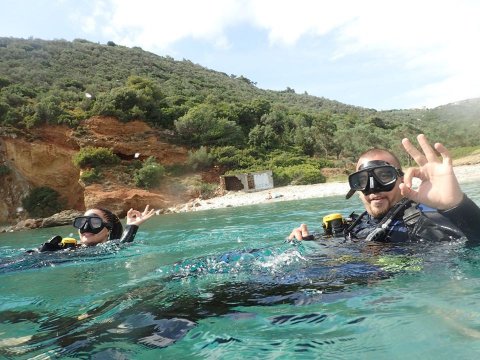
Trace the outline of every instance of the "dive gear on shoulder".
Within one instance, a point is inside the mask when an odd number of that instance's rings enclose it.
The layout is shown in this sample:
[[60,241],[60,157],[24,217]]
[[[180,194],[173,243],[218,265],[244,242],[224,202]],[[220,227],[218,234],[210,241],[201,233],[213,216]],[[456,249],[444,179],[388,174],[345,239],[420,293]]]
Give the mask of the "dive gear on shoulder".
[[73,238],[63,238],[60,244],[63,248],[73,248],[77,246],[77,240]]
[[464,236],[461,230],[454,225],[450,220],[436,211],[434,212],[424,213],[420,210],[418,205],[413,206],[413,205],[405,210],[403,219],[406,226],[407,227],[410,240],[421,241],[449,241],[456,240]]
[[[393,221],[398,219],[399,217],[403,215],[404,209],[412,205],[412,201],[404,197],[403,199],[396,203],[382,219],[381,221],[376,224],[373,228],[370,227],[368,234],[364,239],[367,241],[385,241],[388,235],[388,231]],[[351,239],[354,238],[361,239],[364,237],[358,237],[353,231],[354,229],[367,214],[365,210],[345,231],[345,238]],[[367,230],[368,228],[362,229]]]
[[72,238],[62,238],[61,236],[57,235],[53,237],[49,240],[49,241],[41,245],[41,247],[37,250],[40,252],[52,251],[56,251],[65,249],[70,248],[75,248],[77,247],[77,243],[76,239]]
[[324,235],[329,236],[335,236],[335,235],[343,233],[346,224],[345,221],[340,213],[334,213],[323,217],[322,226],[324,230]]
[[382,241],[386,238],[388,229],[393,220],[395,220],[401,212],[405,210],[405,208],[411,204],[411,200],[407,199],[408,198],[404,198],[398,202],[387,214],[372,232],[367,236],[366,241]]

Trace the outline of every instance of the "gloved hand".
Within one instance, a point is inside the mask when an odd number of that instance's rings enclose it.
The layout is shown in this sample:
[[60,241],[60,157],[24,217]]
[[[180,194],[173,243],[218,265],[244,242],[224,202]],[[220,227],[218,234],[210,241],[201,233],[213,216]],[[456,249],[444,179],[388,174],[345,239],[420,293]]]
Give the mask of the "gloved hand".
[[62,249],[65,248],[61,245],[62,237],[58,235],[52,237],[49,241],[43,244],[42,245],[39,249],[40,252],[51,251],[57,251]]

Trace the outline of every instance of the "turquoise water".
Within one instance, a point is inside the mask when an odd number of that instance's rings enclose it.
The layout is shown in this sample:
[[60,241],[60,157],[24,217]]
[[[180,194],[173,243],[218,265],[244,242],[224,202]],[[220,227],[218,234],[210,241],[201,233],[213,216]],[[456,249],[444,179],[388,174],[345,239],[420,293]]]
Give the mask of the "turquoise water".
[[[344,244],[342,240],[329,240],[292,245],[284,242],[286,235],[302,221],[320,230],[320,219],[326,214],[339,211],[345,215],[362,208],[358,200],[346,201],[341,196],[279,203],[157,216],[141,228],[134,244],[122,246],[109,245],[66,254],[44,254],[34,257],[25,257],[22,251],[35,247],[55,234],[70,235],[72,228],[66,227],[5,234],[0,235],[0,358],[11,359],[92,359],[156,359],[160,358],[237,359],[251,358],[274,359],[385,359],[470,359],[480,352],[480,250],[465,248],[462,243],[425,244],[399,248],[383,248]],[[462,187],[475,201],[480,204],[480,184],[470,183]]]

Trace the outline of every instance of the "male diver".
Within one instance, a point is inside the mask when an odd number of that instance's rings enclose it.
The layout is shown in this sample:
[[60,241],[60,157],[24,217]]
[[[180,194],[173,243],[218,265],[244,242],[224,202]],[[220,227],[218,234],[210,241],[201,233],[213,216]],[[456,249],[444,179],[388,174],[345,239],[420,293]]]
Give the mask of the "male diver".
[[[471,245],[480,243],[480,208],[462,192],[453,170],[452,160],[448,151],[442,144],[436,143],[433,149],[424,134],[419,134],[417,140],[423,152],[419,151],[408,139],[402,139],[402,145],[419,166],[403,172],[398,158],[391,151],[375,148],[367,151],[360,156],[356,166],[356,171],[348,176],[350,190],[346,196],[347,200],[357,191],[366,209],[363,214],[352,218],[350,223],[338,227],[347,239],[383,242],[398,242],[428,240],[454,240],[465,236]],[[311,240],[315,238],[309,233],[306,224],[302,224],[289,235],[288,240]],[[421,183],[417,189],[412,188],[413,177],[420,179]],[[441,155],[442,159],[438,158],[436,151]]]

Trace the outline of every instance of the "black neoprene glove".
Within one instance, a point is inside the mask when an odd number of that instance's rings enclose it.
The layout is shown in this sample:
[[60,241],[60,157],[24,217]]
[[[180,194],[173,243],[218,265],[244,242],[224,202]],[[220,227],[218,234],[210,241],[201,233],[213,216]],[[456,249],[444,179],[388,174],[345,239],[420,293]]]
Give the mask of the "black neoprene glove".
[[57,251],[63,249],[63,248],[60,244],[62,240],[62,237],[58,235],[57,235],[53,237],[49,240],[49,241],[41,245],[41,247],[39,249],[40,252],[51,251]]

